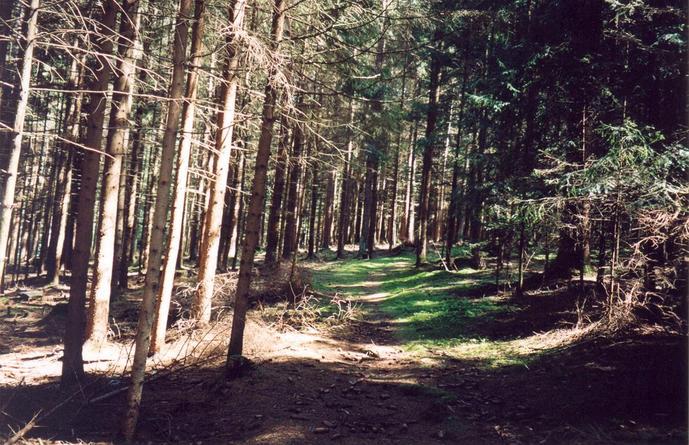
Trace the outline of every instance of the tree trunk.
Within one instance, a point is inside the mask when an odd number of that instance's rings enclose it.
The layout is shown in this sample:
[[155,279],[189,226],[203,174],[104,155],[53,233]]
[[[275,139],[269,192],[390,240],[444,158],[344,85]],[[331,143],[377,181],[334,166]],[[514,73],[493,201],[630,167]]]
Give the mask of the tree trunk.
[[[12,47],[10,38],[1,38],[0,43],[0,88],[0,123],[9,127],[13,125],[16,114],[17,99],[19,90],[13,87],[19,83],[14,77],[15,71],[8,66],[12,55],[10,50]],[[12,31],[10,28],[12,21],[16,0],[8,0],[3,2],[3,6],[0,10],[0,35],[6,37],[11,35]],[[6,169],[8,152],[5,150],[0,150],[0,169]],[[9,142],[8,138],[10,135],[4,131],[0,131],[0,147],[6,147]],[[2,194],[5,178],[0,176],[0,194]]]
[[[484,164],[478,157],[472,164],[471,182],[470,186],[469,231],[469,238],[472,245],[471,252],[471,266],[475,269],[484,269],[486,266],[479,243],[481,242],[483,233],[482,221],[483,219],[483,193],[481,189],[483,181],[483,173]],[[479,155],[483,154],[486,146],[487,128],[487,119],[486,112],[484,109],[482,116],[478,133],[478,147],[477,151]]]
[[239,179],[237,193],[237,198],[234,204],[234,224],[230,236],[229,245],[230,243],[229,255],[232,259],[231,269],[236,271],[236,265],[238,254],[239,242],[242,232],[242,219],[244,204],[244,188],[246,177],[246,155],[243,150],[240,155],[238,170]]
[[[432,55],[427,118],[425,136],[422,169],[422,175],[419,195],[418,226],[416,244],[416,265],[419,266],[427,262],[427,247],[431,175],[433,160],[435,141],[435,131],[438,114],[439,81],[441,68],[441,61],[437,51]],[[437,41],[441,36],[437,30],[433,39]]]
[[526,254],[526,248],[525,227],[524,216],[523,211],[520,216],[521,218],[519,235],[518,270],[517,290],[516,291],[518,296],[522,296],[523,292],[524,276],[524,262]]
[[315,256],[316,234],[315,226],[316,222],[318,199],[319,199],[318,189],[319,185],[318,182],[317,165],[313,164],[311,168],[311,195],[308,240],[308,251],[307,258],[312,260]]
[[[237,227],[239,203],[241,198],[239,190],[240,174],[240,166],[244,150],[234,150],[230,160],[227,183],[227,190],[225,194],[225,203],[222,221],[221,233],[219,243],[219,260],[218,270],[223,271],[227,271],[228,265],[228,259],[236,253],[232,250],[232,238],[237,236]],[[238,131],[236,140],[238,144],[243,144],[245,139]]]
[[353,99],[349,100],[349,126],[347,129],[347,153],[344,162],[342,174],[341,199],[339,220],[338,223],[338,235],[337,258],[342,260],[344,257],[345,244],[349,238],[350,215],[351,207],[351,199],[353,195],[354,182],[351,173],[351,165],[353,153],[353,137],[351,127],[353,124],[354,116]]
[[205,215],[203,240],[200,254],[199,271],[199,285],[194,297],[192,309],[192,316],[201,325],[209,322],[211,315],[211,304],[218,258],[219,240],[229,166],[229,162],[232,151],[236,94],[239,81],[238,73],[239,59],[239,52],[237,46],[239,35],[243,25],[246,0],[234,0],[231,4],[229,14],[232,30],[226,38],[226,57],[223,77],[225,81],[221,89],[221,109],[217,116],[215,142],[214,180],[210,187],[210,201]]
[[2,207],[0,215],[0,291],[4,290],[3,286],[10,229],[14,204],[16,187],[24,127],[24,119],[27,111],[34,49],[37,30],[37,20],[39,0],[31,0],[30,6],[25,11],[26,22],[24,31],[25,49],[18,69],[20,73],[20,81],[18,88],[16,111],[10,137],[11,143],[11,149],[6,171],[6,177],[2,193]]
[[[78,205],[82,174],[82,167],[84,155],[84,150],[72,150],[71,157],[71,166],[72,172],[70,206],[69,207],[65,232],[65,238],[64,243],[57,249],[61,249],[63,261],[66,269],[71,271],[72,265],[72,255],[74,244],[74,233],[78,210]],[[83,78],[81,84],[84,85]]]
[[[452,249],[456,241],[457,225],[459,217],[460,198],[459,193],[460,157],[460,148],[462,144],[462,129],[465,105],[465,99],[467,79],[467,70],[465,65],[463,73],[462,84],[460,96],[460,107],[457,120],[457,133],[455,143],[452,170],[452,177],[449,208],[447,213],[445,257],[446,264],[450,265],[452,262]],[[465,146],[464,158],[466,161],[468,148]],[[466,65],[466,56],[463,61]]]
[[405,203],[401,236],[402,240],[407,243],[415,243],[415,214],[413,206],[413,198],[416,173],[416,147],[418,124],[416,120],[410,130],[410,137],[407,160],[407,173],[405,193]]
[[325,200],[323,209],[322,224],[322,237],[320,245],[322,249],[329,249],[332,242],[332,238],[334,214],[335,181],[336,171],[331,169],[327,174],[327,180]]
[[[261,131],[255,165],[254,176],[250,198],[248,212],[245,223],[245,236],[242,248],[239,276],[237,286],[231,334],[226,365],[226,376],[231,377],[239,374],[242,369],[242,362],[243,338],[246,314],[248,307],[248,296],[255,253],[259,237],[259,229],[265,195],[266,177],[275,117],[274,111],[277,95],[275,86],[276,66],[271,66],[265,90],[265,99],[262,115]],[[277,52],[283,34],[286,6],[282,0],[274,0],[271,32],[273,52]]]
[[286,260],[291,259],[297,248],[298,227],[297,223],[299,207],[299,180],[301,176],[301,172],[303,141],[303,129],[298,122],[294,127],[293,132],[293,146],[291,160],[291,166],[286,205],[285,210],[285,225],[283,239],[283,245],[282,258]]
[[376,209],[377,213],[376,222],[376,240],[374,245],[379,243],[383,243],[387,241],[386,235],[387,237],[385,222],[385,217],[388,210],[387,203],[388,205],[388,196],[390,183],[387,177],[388,172],[387,169],[387,163],[383,163],[380,170],[376,199]]
[[565,206],[562,213],[562,227],[560,228],[558,246],[556,256],[546,272],[548,278],[561,278],[570,279],[573,269],[580,266],[577,253],[577,242],[575,236],[575,231],[573,228],[576,224],[576,219],[577,207],[576,203],[568,202]]
[[[0,79],[5,83],[0,88],[0,109],[4,110],[5,102],[9,95],[8,90],[13,86],[9,75],[10,71],[7,67],[9,57],[10,39],[2,39],[0,42]],[[10,25],[15,4],[15,0],[7,0],[3,2],[3,6],[0,10],[0,35],[9,36],[11,32]],[[4,159],[0,159],[0,166],[4,166]],[[1,138],[0,142],[5,142]]]
[[[127,167],[121,168],[118,191],[116,229],[114,246],[113,265],[111,276],[111,288],[112,298],[116,298],[120,293],[119,291],[127,289],[127,283],[126,272],[124,281],[121,280],[122,276],[121,267],[128,268],[128,264],[122,264],[124,253],[124,234],[126,221],[127,203],[126,194],[128,178]],[[124,147],[127,147],[129,143],[129,128],[124,141]],[[127,156],[125,152],[122,161],[123,165],[127,163],[131,156]]]
[[127,441],[131,441],[135,431],[141,399],[147,356],[149,351],[155,300],[159,289],[164,237],[175,153],[175,147],[184,90],[186,50],[188,38],[188,26],[193,0],[181,0],[175,30],[173,45],[173,71],[169,94],[170,98],[162,147],[160,170],[157,187],[155,206],[151,226],[151,239],[141,309],[139,315],[131,375],[131,382],[127,395],[127,409],[123,423],[123,435]]
[[108,58],[112,55],[114,31],[119,7],[114,0],[106,0],[103,6],[103,13],[97,35],[101,38],[96,42],[98,63],[96,70],[96,77],[90,88],[91,92],[87,112],[88,116],[87,129],[83,145],[89,148],[85,150],[80,170],[82,174],[78,200],[78,212],[76,220],[74,249],[72,255],[72,273],[70,281],[70,295],[68,305],[68,315],[64,339],[64,353],[62,365],[62,384],[68,384],[83,377],[82,345],[83,341],[85,316],[84,307],[86,298],[87,278],[91,248],[95,204],[100,162],[100,154],[106,105],[106,96],[111,75]]
[[[65,243],[67,223],[72,191],[74,150],[77,146],[69,146],[69,142],[61,143],[60,162],[56,184],[57,188],[53,205],[53,215],[51,225],[51,234],[46,257],[47,282],[54,285],[59,284],[59,276],[62,263],[63,251],[62,247]],[[79,140],[79,118],[82,106],[82,93],[76,93],[73,102],[69,96],[65,112],[65,124],[62,131],[68,141],[75,142]],[[69,89],[76,90],[82,82],[83,74],[83,67],[77,67],[77,59],[74,59],[70,73]]]
[[[176,174],[173,191],[173,199],[170,217],[168,239],[160,282],[157,294],[156,303],[150,348],[150,354],[159,353],[165,340],[165,335],[178,257],[180,248],[185,206],[185,199],[190,161],[198,85],[199,69],[202,59],[206,0],[195,0],[194,13],[194,21],[189,65],[190,69],[187,75],[186,84],[186,100],[183,105],[181,137],[175,166]],[[180,19],[183,12],[188,15],[190,6],[180,3]]]
[[[242,198],[241,184],[245,161],[245,150],[238,151],[237,158],[233,167],[233,176],[230,193],[231,194],[227,209],[229,216],[228,226],[226,255],[225,260],[236,256],[237,239],[239,232],[240,205]],[[227,266],[227,261],[224,265]]]
[[275,176],[270,211],[267,224],[265,265],[274,265],[278,259],[277,251],[279,243],[279,236],[280,230],[279,225],[280,215],[282,207],[287,169],[289,137],[289,130],[287,124],[287,119],[283,116],[281,120],[281,136],[278,142],[278,148],[277,157],[275,165]]
[[[129,167],[125,184],[125,196],[123,222],[123,235],[122,239],[123,249],[119,268],[118,285],[120,289],[127,290],[128,286],[128,270],[133,258],[134,248],[136,210],[138,205],[139,183],[139,174],[141,170],[141,156],[143,148],[143,119],[146,109],[146,105],[140,103],[134,117],[134,128],[131,151],[129,159]],[[144,81],[146,70],[140,70],[139,80]]]
[[190,70],[187,75],[186,94],[187,99],[184,103],[182,115],[182,132],[177,155],[176,167],[177,175],[174,185],[168,239],[156,303],[150,349],[150,354],[159,353],[165,341],[165,333],[174,283],[181,240],[182,228],[182,221],[184,217],[184,206],[191,151],[192,134],[194,130],[194,119],[196,112],[196,99],[198,88],[199,67],[202,58],[203,44],[202,40],[205,26],[205,16],[206,0],[196,0],[194,8],[194,24],[192,32]]
[[108,331],[109,305],[111,294],[111,282],[113,271],[120,179],[122,163],[126,147],[126,137],[129,125],[128,119],[131,106],[131,81],[135,71],[136,61],[136,47],[138,38],[140,17],[138,13],[139,0],[127,0],[122,9],[118,55],[117,78],[114,85],[108,135],[105,149],[106,155],[102,187],[101,212],[96,249],[97,254],[95,260],[93,280],[89,298],[89,308],[87,318],[86,341],[97,349],[106,339]]

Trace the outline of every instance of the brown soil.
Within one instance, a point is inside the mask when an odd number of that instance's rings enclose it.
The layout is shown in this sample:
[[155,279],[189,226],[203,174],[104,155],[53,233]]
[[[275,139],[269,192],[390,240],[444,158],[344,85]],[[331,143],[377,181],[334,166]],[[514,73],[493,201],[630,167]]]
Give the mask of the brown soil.
[[[651,333],[588,341],[545,355],[529,365],[491,369],[469,360],[460,361],[441,356],[426,357],[405,353],[394,334],[395,327],[374,309],[370,317],[333,330],[277,330],[255,312],[248,327],[248,355],[255,367],[243,377],[227,382],[223,377],[223,352],[229,332],[226,313],[205,333],[180,330],[161,356],[153,360],[151,375],[155,376],[145,387],[138,436],[141,443],[248,444],[438,444],[442,443],[499,444],[686,443],[687,346],[685,336]],[[40,411],[38,424],[26,435],[28,443],[115,443],[125,394],[116,391],[127,383],[122,374],[130,351],[131,327],[135,320],[137,291],[131,292],[113,308],[119,334],[104,353],[94,353],[87,366],[92,378],[84,387],[61,391],[58,384],[61,350],[60,335],[64,322],[64,289],[42,290],[40,301],[13,299],[9,313],[3,306],[0,337],[0,438],[9,436]],[[526,318],[493,321],[496,335],[507,335],[506,329],[533,332],[551,323],[560,309],[525,301]],[[92,404],[89,400],[110,392],[115,394]]]

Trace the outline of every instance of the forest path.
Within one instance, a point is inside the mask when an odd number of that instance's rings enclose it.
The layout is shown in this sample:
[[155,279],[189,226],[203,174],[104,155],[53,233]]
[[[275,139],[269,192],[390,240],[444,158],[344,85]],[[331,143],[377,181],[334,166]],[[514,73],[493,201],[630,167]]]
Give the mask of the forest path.
[[[677,336],[633,334],[615,338],[587,338],[585,328],[576,328],[576,295],[564,288],[517,301],[508,293],[496,293],[493,271],[465,269],[448,272],[436,266],[415,267],[413,251],[403,251],[398,256],[381,252],[372,259],[314,263],[310,265],[313,288],[320,292],[350,299],[359,305],[360,315],[342,339],[354,344],[378,344],[395,352],[369,361],[368,375],[387,375],[389,381],[401,385],[407,384],[425,407],[423,413],[408,409],[411,421],[418,425],[416,444],[442,440],[454,443],[523,443],[553,444],[625,443],[686,443],[684,390],[687,361],[676,361],[686,349],[686,339]],[[389,390],[392,402],[403,405],[409,389]]]
[[[279,445],[331,443],[341,445],[419,444],[573,444],[686,443],[686,363],[676,360],[686,352],[686,339],[665,335],[583,339],[581,330],[572,327],[576,319],[576,307],[566,287],[517,301],[507,294],[496,294],[491,271],[459,270],[451,273],[432,265],[415,268],[413,251],[403,251],[395,257],[380,251],[372,260],[316,261],[302,263],[316,291],[357,304],[356,319],[326,328],[293,329],[276,324],[275,314],[285,310],[284,300],[251,312],[247,327],[245,351],[256,367],[244,376],[228,382],[224,377],[224,353],[229,332],[228,317],[214,325],[212,334],[190,333],[204,348],[217,346],[219,354],[146,383],[138,435],[143,443],[153,442],[206,444]],[[67,394],[60,390],[53,375],[59,368],[59,337],[47,337],[47,358],[20,349],[0,357],[0,373],[13,378],[13,384],[0,385],[0,409],[11,414],[10,426],[21,427],[37,410],[63,403]],[[95,403],[87,403],[127,378],[116,378],[99,379],[31,432],[34,443],[114,443],[124,405],[124,393]],[[39,371],[34,379],[18,383],[28,366]],[[334,308],[322,300],[323,320]],[[182,337],[167,346],[172,351],[187,341]],[[127,348],[128,341],[115,346]]]

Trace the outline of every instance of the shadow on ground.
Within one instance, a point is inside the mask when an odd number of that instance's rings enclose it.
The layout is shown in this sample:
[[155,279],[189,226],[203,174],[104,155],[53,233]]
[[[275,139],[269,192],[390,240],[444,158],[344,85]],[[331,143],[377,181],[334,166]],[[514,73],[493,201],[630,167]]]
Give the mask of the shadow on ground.
[[[562,292],[517,300],[483,292],[491,278],[488,272],[461,271],[453,274],[440,270],[410,267],[410,258],[402,256],[338,263],[336,272],[328,267],[314,271],[313,280],[317,289],[348,296],[360,302],[363,316],[347,328],[312,338],[300,357],[283,351],[269,356],[255,355],[256,369],[238,380],[224,380],[222,357],[202,367],[186,368],[146,384],[138,436],[141,443],[342,444],[428,444],[451,443],[484,444],[684,444],[687,439],[687,337],[663,334],[615,336],[540,347],[534,331],[550,331],[574,321],[572,293]],[[124,404],[124,392],[93,404],[87,401],[121,387],[120,379],[93,378],[92,383],[69,392],[61,391],[56,382],[0,388],[0,438],[23,426],[39,409],[45,414],[27,436],[45,443],[58,441],[115,442]],[[522,341],[532,341],[519,360],[506,359]]]
[[[684,443],[686,413],[685,359],[677,361],[686,345],[674,338],[593,344],[538,358],[530,367],[505,367],[488,371],[472,362],[446,359],[425,367],[414,361],[384,362],[385,358],[350,364],[307,360],[270,361],[259,364],[249,375],[227,383],[223,378],[221,363],[205,368],[182,371],[146,385],[138,438],[143,442],[279,444],[323,443],[326,439],[345,444],[388,443],[545,443]],[[32,429],[28,437],[49,442],[59,440],[97,442],[115,441],[124,402],[123,394],[95,404],[85,403],[90,397],[114,389],[113,381],[97,380],[81,389],[63,393],[55,383],[0,389],[5,423],[17,430],[39,410],[47,410],[73,397]]]

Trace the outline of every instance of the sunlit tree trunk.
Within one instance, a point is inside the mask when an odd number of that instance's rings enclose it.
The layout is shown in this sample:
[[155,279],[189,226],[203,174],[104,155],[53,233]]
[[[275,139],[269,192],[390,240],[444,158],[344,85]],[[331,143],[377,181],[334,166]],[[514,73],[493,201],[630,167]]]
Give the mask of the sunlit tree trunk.
[[[120,289],[126,290],[128,286],[128,270],[134,256],[135,246],[135,236],[137,207],[140,202],[139,197],[140,184],[139,175],[141,171],[142,163],[142,157],[144,146],[144,138],[143,119],[148,107],[147,104],[139,103],[134,119],[134,127],[132,133],[132,144],[128,163],[127,178],[124,189],[125,196],[123,222],[123,234],[122,239],[123,249],[119,268],[118,285]],[[139,82],[142,83],[146,80],[146,70],[139,71]],[[146,45],[144,45],[144,52],[146,52]]]
[[168,240],[165,253],[165,258],[157,296],[150,349],[150,353],[154,354],[160,351],[165,339],[165,334],[178,256],[180,247],[185,205],[185,199],[190,161],[198,85],[199,67],[202,60],[203,44],[202,40],[205,26],[205,0],[196,0],[195,5],[191,47],[190,66],[186,82],[186,100],[183,107],[182,120],[182,130],[175,168],[177,172],[173,190],[173,199],[170,218]]
[[[223,271],[227,271],[228,267],[228,260],[236,254],[235,243],[238,232],[239,206],[241,195],[239,188],[241,176],[240,170],[244,151],[243,149],[235,150],[230,161],[230,168],[228,176],[228,189],[225,195],[225,204],[222,227],[219,246],[219,270]],[[238,139],[242,138],[238,133]]]
[[[445,260],[447,265],[450,265],[452,258],[452,249],[456,241],[457,236],[457,228],[460,215],[460,203],[459,176],[462,174],[461,167],[467,158],[468,150],[466,145],[462,159],[460,159],[460,150],[462,145],[463,125],[467,79],[467,69],[465,65],[463,73],[462,84],[460,95],[460,107],[457,120],[457,133],[455,141],[454,152],[452,163],[452,178],[450,192],[450,201],[447,214],[445,248]],[[466,64],[466,55],[463,62]]]
[[383,163],[380,168],[379,183],[377,189],[378,192],[376,196],[376,219],[375,238],[374,245],[380,243],[387,242],[385,226],[385,218],[388,212],[387,202],[389,190],[389,182],[387,177],[388,173],[388,167],[387,163]]
[[113,33],[119,8],[113,0],[106,0],[103,5],[103,14],[99,25],[96,46],[98,50],[96,77],[89,89],[93,91],[89,96],[87,130],[83,144],[86,148],[81,165],[81,180],[78,201],[78,212],[76,220],[74,248],[72,255],[72,273],[70,283],[70,295],[68,305],[68,315],[64,339],[64,353],[62,365],[62,383],[66,384],[83,377],[82,345],[84,336],[85,308],[88,269],[91,249],[94,212],[100,161],[100,154],[106,105],[105,99],[111,75],[108,59],[113,49]]
[[165,227],[169,202],[170,188],[174,164],[176,140],[185,86],[185,66],[189,19],[191,15],[192,0],[181,0],[178,13],[173,42],[173,70],[169,95],[170,100],[167,112],[162,148],[161,160],[151,232],[150,251],[147,265],[141,309],[139,315],[131,375],[131,382],[127,395],[127,409],[123,423],[123,436],[129,441],[133,438],[138,417],[146,365],[146,358],[149,352],[156,297],[159,289]]
[[443,225],[446,220],[446,215],[447,211],[446,206],[446,175],[448,158],[450,150],[450,134],[452,129],[453,109],[453,104],[450,104],[450,108],[447,125],[442,162],[437,180],[437,193],[436,210],[434,215],[433,234],[433,238],[435,242],[440,241],[443,231]]
[[112,276],[113,272],[115,242],[122,163],[124,156],[129,125],[129,112],[131,108],[131,84],[136,65],[138,30],[140,17],[138,13],[139,1],[124,0],[122,10],[118,56],[117,77],[114,85],[108,134],[105,150],[106,155],[102,187],[101,214],[96,245],[97,254],[94,267],[93,284],[90,292],[86,334],[86,341],[96,348],[107,338]]
[[243,199],[243,184],[245,179],[246,161],[246,154],[245,150],[241,150],[238,157],[235,178],[233,182],[234,191],[233,198],[230,203],[230,207],[232,212],[228,236],[228,259],[237,257],[238,242],[240,233],[240,225],[241,211]]
[[396,146],[394,159],[392,183],[390,187],[391,191],[390,202],[390,211],[388,219],[387,235],[387,239],[389,246],[390,251],[397,242],[397,226],[396,221],[397,215],[396,211],[397,207],[398,180],[399,176],[399,168],[401,137],[401,131]]
[[317,165],[312,165],[311,172],[311,199],[309,211],[309,221],[308,244],[308,251],[307,258],[312,259],[315,257],[316,233],[315,226],[316,228],[316,223],[317,209],[319,197],[318,188],[319,187],[318,180]]
[[297,248],[298,234],[299,188],[299,182],[301,175],[302,165],[303,131],[301,126],[298,122],[293,129],[293,140],[291,157],[291,165],[289,177],[287,198],[285,210],[285,223],[283,239],[283,243],[282,258],[287,260],[291,259]]
[[[371,258],[375,247],[377,223],[378,184],[380,161],[387,144],[387,136],[385,127],[381,126],[375,130],[375,134],[367,137],[367,151],[365,165],[364,194],[361,233],[358,256],[362,258]],[[381,28],[381,36],[378,40],[374,65],[375,72],[381,73],[383,67],[385,46],[386,42],[385,35],[385,30],[387,26],[387,8],[388,0],[381,0],[381,8],[384,18]],[[382,90],[379,86],[372,99],[370,106],[371,117],[377,121],[381,120],[383,108],[382,102],[383,96]]]
[[[12,126],[16,115],[17,97],[18,90],[12,87],[18,83],[14,78],[15,70],[9,69],[12,53],[11,49],[12,47],[10,38],[2,38],[0,41],[0,80],[3,84],[0,84],[0,123],[8,127]],[[16,0],[6,0],[0,10],[0,35],[5,36],[10,36],[12,31],[11,26]],[[6,169],[9,153],[5,150],[0,150],[0,169]],[[8,146],[9,140],[9,136],[8,132],[0,131],[0,146],[4,147]],[[0,194],[2,194],[5,178],[0,176]]]
[[351,127],[353,124],[354,115],[353,100],[349,100],[349,118],[348,120],[349,126],[346,131],[346,141],[347,151],[343,167],[342,178],[340,212],[338,223],[338,235],[337,256],[338,260],[344,258],[345,246],[349,238],[351,201],[354,191],[353,189],[354,183],[351,177],[351,165],[353,153],[353,137]]
[[[249,205],[245,223],[245,235],[243,245],[236,293],[231,335],[226,366],[226,374],[229,378],[241,372],[242,364],[243,339],[246,314],[248,307],[248,296],[255,253],[259,238],[259,229],[265,196],[267,170],[270,153],[274,122],[276,121],[275,108],[278,93],[275,84],[275,78],[278,74],[277,61],[270,69],[268,80],[265,90],[265,99],[262,114],[261,132],[259,140]],[[274,52],[278,52],[278,46],[283,37],[286,4],[281,0],[274,0],[271,33],[271,45]]]
[[485,259],[481,252],[480,244],[483,234],[483,204],[484,198],[482,190],[481,191],[484,178],[484,164],[481,156],[485,151],[487,140],[487,111],[484,109],[481,114],[477,139],[477,155],[472,162],[468,191],[468,221],[469,225],[468,230],[469,240],[472,245],[471,252],[471,266],[476,269],[482,269],[486,267]]
[[336,170],[330,170],[327,174],[326,193],[323,205],[322,236],[320,246],[324,249],[329,249],[332,242],[333,223],[335,210],[334,208],[335,186]]
[[209,205],[205,215],[203,239],[200,255],[199,270],[199,285],[194,297],[192,309],[192,316],[198,323],[203,324],[210,321],[211,313],[211,306],[218,256],[219,242],[230,156],[232,152],[235,106],[237,89],[239,81],[238,71],[239,59],[237,44],[239,40],[238,34],[243,25],[246,0],[234,0],[231,4],[229,13],[231,29],[227,36],[225,48],[227,52],[223,77],[225,82],[222,87],[221,100],[221,109],[217,117],[217,127],[215,139],[215,158],[213,174],[214,180],[211,184]]
[[[402,219],[400,234],[401,240],[408,244],[414,243],[415,239],[415,215],[413,203],[414,188],[416,175],[416,144],[418,128],[418,122],[415,120],[411,125],[409,139],[406,166],[406,184],[405,189],[404,212]],[[416,95],[418,96],[420,88],[420,82],[416,81]]]
[[[9,59],[10,39],[0,39],[0,79],[7,83],[0,86],[0,109],[4,109],[5,103],[7,96],[8,90],[11,86],[10,80],[8,75],[10,71],[7,67]],[[15,0],[7,0],[3,2],[3,6],[0,10],[0,35],[9,36],[11,31],[9,24],[10,24],[15,4]],[[0,157],[0,165],[4,164],[4,159]],[[4,142],[1,135],[0,137],[0,142]]]
[[0,214],[0,291],[2,288],[4,278],[12,213],[14,205],[16,187],[24,127],[24,119],[27,111],[34,49],[37,30],[38,0],[32,0],[25,13],[25,29],[23,34],[24,46],[24,52],[19,63],[20,80],[18,88],[16,111],[12,128],[12,132],[9,138],[11,144],[10,155],[8,160],[4,185],[2,192],[2,208]]

